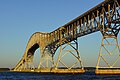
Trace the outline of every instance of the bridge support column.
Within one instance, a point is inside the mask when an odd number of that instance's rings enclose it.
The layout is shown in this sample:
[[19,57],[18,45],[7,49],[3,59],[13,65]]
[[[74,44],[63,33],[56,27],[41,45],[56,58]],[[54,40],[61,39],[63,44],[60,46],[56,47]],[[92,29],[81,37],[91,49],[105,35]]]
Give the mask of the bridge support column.
[[54,59],[52,55],[53,54],[51,54],[46,51],[45,50],[44,54],[41,55],[40,63],[37,70],[39,72],[51,72],[51,70],[53,67],[54,63]]
[[34,67],[33,60],[33,56],[28,55],[27,58],[22,60],[20,65],[13,70],[16,71],[24,71],[22,72],[26,71],[24,72],[30,71],[36,69]]
[[49,66],[49,62],[53,64],[53,60],[50,54],[46,54],[43,56],[41,56],[40,63],[38,67],[38,69],[41,68],[48,68],[53,67],[51,66],[53,65]]
[[96,68],[96,74],[120,74],[120,70],[117,69],[120,69],[120,64],[119,66],[120,58],[120,50],[118,42],[118,38],[115,36],[103,36],[103,37],[100,50],[98,58],[98,60]]
[[[78,44],[77,39],[72,42],[69,42],[65,39],[62,39],[63,43],[65,41],[66,42],[67,41],[68,43],[64,45],[61,45],[60,48],[60,54],[59,52],[57,63],[56,62],[54,73],[84,73],[85,71],[83,67],[83,65],[81,61],[80,54],[78,50]],[[64,61],[66,60],[69,62]],[[67,60],[68,57],[69,60]],[[72,64],[72,65],[69,64],[73,63]]]
[[118,40],[118,35],[120,28],[120,17],[119,10],[120,12],[120,7],[117,1],[118,0],[114,0],[114,2],[112,6],[109,4],[107,5],[108,7],[107,11],[104,7],[106,5],[102,5],[102,8],[99,20],[100,21],[100,25],[99,28],[103,36],[100,50],[98,58],[98,63],[97,61],[96,69],[95,73],[98,74],[120,74],[120,64],[119,66],[120,60],[120,50]]

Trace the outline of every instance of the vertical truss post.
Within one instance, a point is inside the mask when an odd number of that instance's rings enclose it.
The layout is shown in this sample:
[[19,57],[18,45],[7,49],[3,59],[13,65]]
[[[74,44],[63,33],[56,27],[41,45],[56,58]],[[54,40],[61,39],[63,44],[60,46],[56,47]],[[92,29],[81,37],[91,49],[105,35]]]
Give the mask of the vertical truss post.
[[120,60],[120,50],[118,42],[118,38],[116,36],[110,37],[112,36],[103,36],[101,45],[99,54],[97,63],[96,68],[96,74],[120,74],[120,69],[119,71],[120,68],[120,64],[119,66]]
[[[120,57],[120,50],[117,37],[113,36],[115,37],[104,36],[102,40],[101,46],[98,58],[98,60],[97,64],[96,69],[103,68],[120,68],[120,67],[117,67],[115,66],[118,61],[119,61]],[[111,57],[115,58],[112,60],[115,62],[111,63],[112,61],[111,60],[107,60],[106,58],[110,58]],[[100,65],[101,59],[105,64],[104,65]],[[103,66],[105,67],[102,67]]]
[[[38,69],[43,68],[52,68],[53,64],[53,59],[50,54],[46,54],[43,56],[41,56],[40,63],[38,67]],[[51,62],[51,66],[50,64]]]
[[18,69],[22,71],[34,70],[35,68],[34,69],[33,59],[33,55],[28,55],[25,59],[21,65],[22,66]]
[[27,64],[27,68],[30,69],[34,69],[33,58],[35,56],[31,55],[29,57],[28,55]]
[[52,55],[53,54],[51,54],[46,50],[45,49],[44,54],[41,54],[40,63],[38,67],[38,70],[41,72],[51,72],[51,70],[54,64],[54,59]]

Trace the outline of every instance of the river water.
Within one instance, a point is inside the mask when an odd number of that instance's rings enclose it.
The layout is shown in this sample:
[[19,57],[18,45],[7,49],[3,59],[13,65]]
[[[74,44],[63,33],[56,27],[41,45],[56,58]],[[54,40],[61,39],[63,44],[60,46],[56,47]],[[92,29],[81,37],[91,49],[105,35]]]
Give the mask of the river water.
[[45,74],[39,73],[27,73],[13,72],[0,72],[0,80],[120,80],[120,75],[95,75],[94,72],[87,72],[84,74],[51,74],[49,73]]

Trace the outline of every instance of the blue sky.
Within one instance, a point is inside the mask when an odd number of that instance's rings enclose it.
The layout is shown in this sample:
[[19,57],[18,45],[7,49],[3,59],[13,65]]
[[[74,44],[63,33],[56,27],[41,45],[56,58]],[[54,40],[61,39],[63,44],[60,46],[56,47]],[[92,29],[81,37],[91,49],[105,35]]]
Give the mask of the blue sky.
[[[0,0],[0,46],[0,67],[6,67],[13,68],[18,62],[22,57],[24,53],[27,43],[31,35],[36,32],[50,32],[65,24],[78,16],[83,13],[90,9],[104,0]],[[96,32],[98,33],[94,33],[81,38],[79,38],[79,44],[81,56],[85,66],[95,66],[97,61],[97,58],[99,50],[102,37],[100,32]],[[36,54],[37,55],[40,53]]]

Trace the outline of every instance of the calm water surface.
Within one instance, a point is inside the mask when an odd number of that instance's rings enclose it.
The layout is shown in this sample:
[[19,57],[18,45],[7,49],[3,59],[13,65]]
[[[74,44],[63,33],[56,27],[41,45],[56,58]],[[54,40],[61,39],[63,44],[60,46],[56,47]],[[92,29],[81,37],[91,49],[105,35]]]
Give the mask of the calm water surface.
[[0,72],[0,80],[120,80],[120,75],[95,75],[94,72],[87,72],[84,74],[48,74],[34,73],[24,73],[10,72]]

